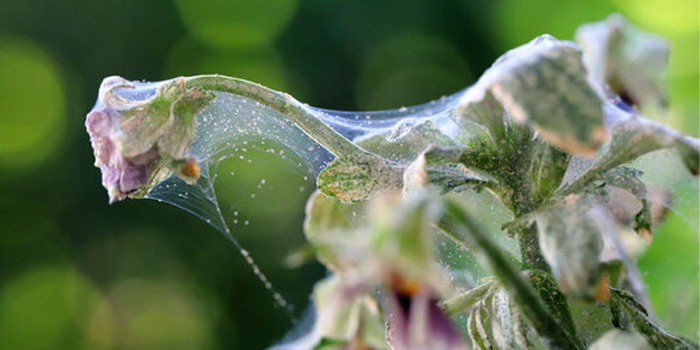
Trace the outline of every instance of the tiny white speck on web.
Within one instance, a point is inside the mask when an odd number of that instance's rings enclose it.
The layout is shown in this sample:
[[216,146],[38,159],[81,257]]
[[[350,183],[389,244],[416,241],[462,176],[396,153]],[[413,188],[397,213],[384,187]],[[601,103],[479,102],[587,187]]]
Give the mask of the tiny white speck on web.
[[[270,211],[266,217],[288,214],[289,209],[277,200],[278,194],[287,191],[294,192],[293,196],[305,198],[315,186],[316,175],[333,159],[332,155],[282,114],[253,100],[232,94],[218,92],[214,101],[198,114],[197,136],[189,151],[201,166],[200,180],[194,185],[189,185],[173,175],[152,188],[146,198],[168,203],[195,215],[220,232],[238,248],[245,260],[279,307],[291,313],[292,306],[274,286],[249,253],[240,243],[237,236],[244,227],[254,227],[255,221],[245,213],[253,209],[258,212]],[[309,112],[351,141],[371,137],[390,140],[404,135],[425,121],[430,121],[434,127],[448,138],[456,139],[460,131],[451,119],[454,107],[463,92],[424,105],[377,112],[361,112],[362,118],[356,118],[357,112],[332,111],[308,107]],[[392,160],[395,150],[378,145],[371,151]],[[296,210],[303,211],[303,205],[295,205]],[[258,176],[251,180],[249,176]]]

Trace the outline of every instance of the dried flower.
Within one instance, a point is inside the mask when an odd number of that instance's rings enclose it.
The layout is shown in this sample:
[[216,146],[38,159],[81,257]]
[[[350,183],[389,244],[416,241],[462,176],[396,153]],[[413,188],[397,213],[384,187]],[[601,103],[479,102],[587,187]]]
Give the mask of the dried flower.
[[111,203],[129,196],[139,197],[145,194],[155,184],[167,177],[171,171],[188,183],[193,184],[199,177],[199,166],[195,160],[187,156],[189,148],[196,133],[196,114],[212,100],[214,97],[198,89],[185,89],[183,78],[152,84],[130,82],[118,76],[105,78],[100,87],[98,100],[94,108],[87,116],[85,124],[90,137],[95,157],[95,166],[100,168],[102,172],[103,186],[107,189]]

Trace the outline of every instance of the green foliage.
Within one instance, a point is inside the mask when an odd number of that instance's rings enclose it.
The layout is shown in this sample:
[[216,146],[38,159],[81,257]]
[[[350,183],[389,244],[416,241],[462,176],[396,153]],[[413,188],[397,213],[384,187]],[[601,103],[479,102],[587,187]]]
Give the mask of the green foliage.
[[689,350],[698,349],[698,345],[690,341],[668,333],[663,330],[651,321],[644,307],[638,303],[632,295],[625,291],[611,288],[612,300],[629,318],[629,321],[638,332],[647,339],[647,341],[657,349],[668,349]]

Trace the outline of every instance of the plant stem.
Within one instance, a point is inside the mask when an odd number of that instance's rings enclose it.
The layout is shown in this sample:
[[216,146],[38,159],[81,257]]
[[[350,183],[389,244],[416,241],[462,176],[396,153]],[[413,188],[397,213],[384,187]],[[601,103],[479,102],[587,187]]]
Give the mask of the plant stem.
[[[537,232],[535,224],[521,230],[517,234],[522,257],[523,269],[538,269],[546,272],[551,273],[551,269],[541,254]],[[515,170],[515,174],[517,174],[513,180],[511,204],[511,209],[516,219],[520,218],[531,213],[535,208],[531,194],[531,185],[530,180],[521,175],[528,172]]]
[[523,269],[538,269],[546,272],[551,273],[551,269],[543,257],[540,250],[536,227],[534,224],[518,233],[518,237],[521,253],[523,265]]
[[471,237],[489,262],[496,276],[502,285],[532,323],[537,332],[545,339],[549,340],[553,349],[584,349],[582,343],[576,334],[572,334],[565,329],[576,329],[571,325],[561,325],[562,320],[555,319],[552,315],[530,283],[523,278],[519,270],[512,265],[501,251],[498,246],[491,241],[488,236],[468,213],[464,209],[461,204],[453,200],[447,200],[447,213],[457,224],[462,226],[465,230],[457,230],[461,233],[468,232]]
[[366,153],[362,149],[341,135],[329,126],[321,121],[312,111],[288,94],[275,91],[255,83],[240,79],[217,75],[201,75],[187,78],[185,84],[186,88],[193,88],[207,91],[224,92],[251,99],[279,112],[289,119],[306,134],[335,156],[340,157],[358,153]]
[[[538,269],[546,272],[551,273],[551,269],[545,260],[540,250],[539,241],[536,225],[532,224],[517,232],[521,254],[523,269]],[[516,219],[531,213],[534,208],[527,191],[520,190],[516,190],[516,198],[513,202],[513,212]]]

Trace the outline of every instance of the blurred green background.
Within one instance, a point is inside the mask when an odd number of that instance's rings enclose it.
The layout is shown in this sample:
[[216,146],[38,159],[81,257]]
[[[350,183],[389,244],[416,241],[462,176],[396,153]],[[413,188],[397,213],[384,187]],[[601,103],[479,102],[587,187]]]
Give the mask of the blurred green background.
[[[291,326],[285,313],[280,310],[233,246],[205,223],[172,207],[148,201],[128,201],[109,206],[83,125],[84,117],[94,103],[101,78],[115,74],[131,79],[158,80],[183,75],[218,73],[249,79],[288,93],[311,105],[335,109],[376,109],[418,104],[469,86],[499,54],[544,32],[569,40],[580,23],[600,20],[613,12],[620,12],[641,28],[666,36],[673,45],[669,76],[672,114],[663,121],[698,137],[698,2],[685,0],[489,1],[478,0],[418,1],[277,0],[251,1],[223,0],[136,0],[106,1],[0,0],[0,333],[0,349],[260,349],[280,339]],[[640,262],[657,314],[665,327],[698,339],[698,267],[697,186],[691,186],[689,198],[679,204],[658,232],[655,243]],[[275,192],[273,208],[264,203],[244,209],[252,225],[238,232],[236,237],[248,248],[279,290],[297,306],[297,315],[304,307],[313,282],[325,275],[322,267],[312,264],[293,271],[283,266],[282,259],[303,244],[301,228],[306,191]],[[250,187],[258,184],[260,173],[245,177],[250,179]],[[274,164],[256,171],[275,172]]]

